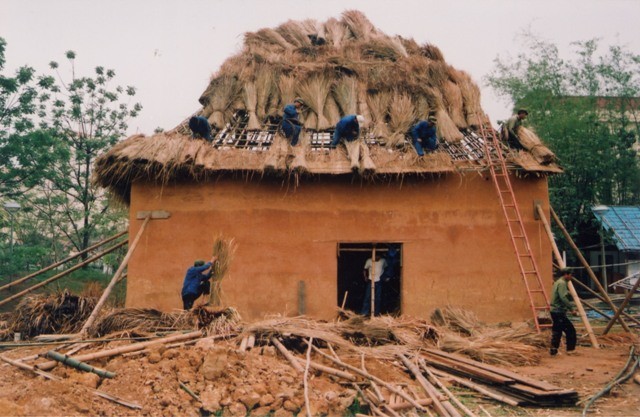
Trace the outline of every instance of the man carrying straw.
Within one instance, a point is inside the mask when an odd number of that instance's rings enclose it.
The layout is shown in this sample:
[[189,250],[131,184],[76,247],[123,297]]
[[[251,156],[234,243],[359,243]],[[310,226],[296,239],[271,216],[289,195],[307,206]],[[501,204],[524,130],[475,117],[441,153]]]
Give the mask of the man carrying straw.
[[211,290],[210,283],[209,281],[213,273],[213,266],[217,259],[218,258],[214,255],[209,262],[206,263],[201,260],[196,260],[193,266],[187,270],[184,280],[182,290],[183,310],[189,310],[193,307],[194,301],[204,294],[210,294]]
[[517,133],[519,127],[522,126],[523,122],[528,116],[528,111],[524,109],[519,109],[516,115],[514,115],[505,122],[502,126],[502,137],[509,145],[511,147],[515,149],[525,149],[522,145],[520,141],[519,137]]

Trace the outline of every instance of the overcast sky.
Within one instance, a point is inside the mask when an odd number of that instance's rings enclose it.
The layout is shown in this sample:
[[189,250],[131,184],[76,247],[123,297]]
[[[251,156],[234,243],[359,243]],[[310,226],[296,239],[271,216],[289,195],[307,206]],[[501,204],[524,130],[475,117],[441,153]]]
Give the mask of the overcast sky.
[[515,55],[521,42],[517,38],[527,29],[556,44],[568,55],[571,41],[601,38],[604,44],[620,43],[640,55],[640,0],[357,0],[103,0],[0,0],[0,35],[8,42],[4,74],[10,74],[19,66],[28,64],[40,71],[47,71],[50,60],[56,60],[63,66],[65,50],[77,52],[76,67],[80,74],[89,74],[95,66],[101,65],[116,70],[118,84],[135,86],[138,91],[136,98],[144,107],[140,116],[130,122],[130,133],[152,133],[157,126],[169,130],[199,108],[198,98],[208,84],[210,77],[226,59],[240,50],[244,32],[276,26],[289,19],[299,20],[309,18],[324,21],[330,17],[339,17],[343,10],[357,9],[365,13],[374,25],[387,34],[413,38],[419,43],[430,42],[441,48],[448,63],[469,73],[481,87],[483,108],[494,122],[509,116],[511,105],[498,100],[484,84],[483,78],[492,70],[495,57]]

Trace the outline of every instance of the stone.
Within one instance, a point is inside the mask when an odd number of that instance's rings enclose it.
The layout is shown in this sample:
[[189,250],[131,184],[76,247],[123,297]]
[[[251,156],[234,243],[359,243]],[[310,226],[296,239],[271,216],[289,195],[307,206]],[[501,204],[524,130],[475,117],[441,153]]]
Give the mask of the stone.
[[215,380],[219,378],[225,374],[226,366],[228,361],[228,357],[226,351],[217,349],[211,351],[206,355],[202,364],[200,368],[200,372],[206,380]]
[[285,400],[283,404],[283,408],[288,411],[296,413],[300,408],[296,403],[290,400]]
[[272,416],[273,417],[292,417],[293,415],[293,413],[282,408],[278,408],[280,409],[276,409]]
[[231,416],[245,416],[247,412],[245,405],[239,402],[234,402],[229,406],[228,410]]
[[149,363],[154,364],[159,362],[162,360],[162,356],[161,352],[157,350],[154,350],[149,353],[148,358]]
[[202,403],[202,408],[210,413],[214,413],[223,407],[220,403],[222,399],[222,394],[219,390],[213,389],[215,390],[206,390],[200,394],[200,398]]
[[274,403],[275,399],[272,395],[267,393],[267,394],[262,395],[259,402],[260,406],[265,406],[270,405]]
[[271,407],[267,406],[263,406],[255,409],[251,411],[251,417],[268,417],[272,411]]
[[245,395],[240,398],[240,402],[241,402],[245,405],[248,410],[251,410],[260,402],[261,396],[255,392],[252,392]]

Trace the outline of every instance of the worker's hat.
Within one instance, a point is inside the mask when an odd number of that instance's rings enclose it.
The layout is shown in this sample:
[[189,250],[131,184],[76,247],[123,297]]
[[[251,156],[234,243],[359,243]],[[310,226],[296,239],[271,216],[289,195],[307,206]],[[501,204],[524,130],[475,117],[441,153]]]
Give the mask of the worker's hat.
[[206,263],[202,260],[197,260],[194,262],[194,266],[199,267],[197,266],[202,266]]
[[303,105],[305,105],[305,103],[303,99],[299,97],[298,97],[294,99],[294,103],[299,103]]
[[528,111],[525,109],[519,109],[517,112],[517,114],[525,113],[523,114],[528,115]]
[[357,115],[356,118],[359,124],[363,124],[365,121],[365,120],[364,116],[360,115]]
[[433,123],[437,123],[437,118],[434,116],[429,116],[428,119],[428,121]]

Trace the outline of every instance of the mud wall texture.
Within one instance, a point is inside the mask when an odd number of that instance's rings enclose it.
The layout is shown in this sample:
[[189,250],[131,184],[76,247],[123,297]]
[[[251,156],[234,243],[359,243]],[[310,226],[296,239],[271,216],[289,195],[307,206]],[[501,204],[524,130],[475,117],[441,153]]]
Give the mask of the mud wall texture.
[[[374,184],[361,182],[350,177],[320,177],[302,182],[296,187],[265,178],[249,180],[228,178],[199,184],[152,185],[142,182],[133,185],[130,212],[130,239],[134,237],[142,221],[135,218],[139,210],[165,210],[171,213],[169,220],[151,220],[129,264],[126,307],[145,307],[171,310],[182,306],[180,292],[185,272],[195,259],[210,259],[215,237],[220,233],[237,241],[237,252],[228,276],[223,281],[223,304],[237,307],[244,319],[259,319],[268,314],[296,315],[298,311],[298,282],[304,280],[306,314],[319,318],[333,318],[337,302],[337,247],[339,242],[401,242],[403,250],[401,297],[402,314],[427,318],[436,307],[448,305],[470,309],[483,320],[492,322],[532,318],[527,296],[495,189],[490,177],[476,173],[443,175],[431,178],[380,181]],[[541,222],[534,219],[534,200],[539,200],[548,214],[548,191],[546,178],[511,179],[530,241],[547,289],[552,285],[551,248]]]

